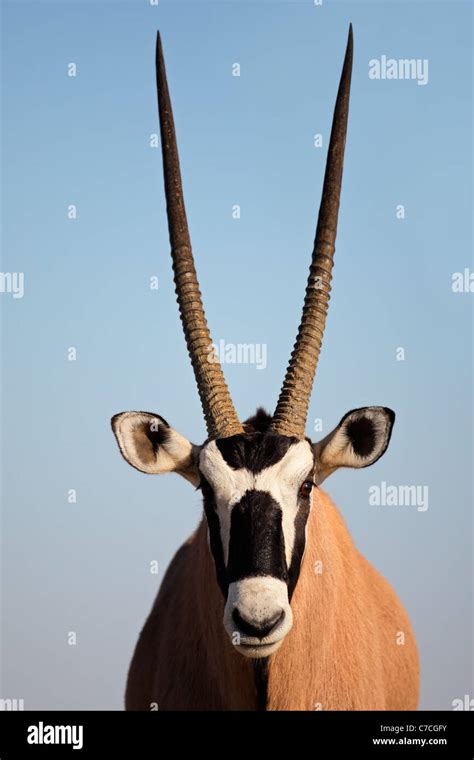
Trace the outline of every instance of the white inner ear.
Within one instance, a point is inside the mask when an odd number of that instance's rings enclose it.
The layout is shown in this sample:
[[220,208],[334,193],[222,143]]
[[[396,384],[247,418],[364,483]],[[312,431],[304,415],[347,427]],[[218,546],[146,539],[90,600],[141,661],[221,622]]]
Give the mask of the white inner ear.
[[[376,459],[384,449],[390,429],[390,421],[386,413],[378,408],[368,408],[353,413],[346,418],[343,423],[336,431],[322,451],[320,461],[324,465],[331,467],[345,466],[356,468],[365,466]],[[347,433],[347,427],[350,423],[362,418],[370,419],[374,427],[374,447],[371,453],[367,456],[358,455],[354,450],[350,439]]]
[[[189,441],[176,431],[164,423],[157,417],[151,414],[138,412],[125,412],[114,421],[114,431],[121,451],[125,459],[133,466],[143,472],[150,474],[159,474],[176,471],[180,471],[193,482],[186,472],[193,466],[193,446]],[[155,453],[151,442],[146,435],[148,431],[158,432],[162,427],[165,434],[164,442],[159,445]]]

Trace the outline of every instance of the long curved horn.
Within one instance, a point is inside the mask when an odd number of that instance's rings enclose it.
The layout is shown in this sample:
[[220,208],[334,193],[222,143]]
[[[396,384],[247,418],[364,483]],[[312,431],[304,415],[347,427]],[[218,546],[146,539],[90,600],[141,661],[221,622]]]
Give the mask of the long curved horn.
[[180,314],[189,354],[194,371],[209,436],[223,438],[243,432],[226,384],[220,363],[212,350],[212,342],[204,311],[195,268],[186,216],[174,123],[160,36],[158,31],[156,46],[156,70],[164,179],[169,232],[175,285]]
[[316,233],[301,322],[270,429],[279,434],[304,438],[310,396],[321,347],[329,302],[339,206],[348,115],[353,49],[352,25],[350,25],[347,45],[342,73],[335,107]]

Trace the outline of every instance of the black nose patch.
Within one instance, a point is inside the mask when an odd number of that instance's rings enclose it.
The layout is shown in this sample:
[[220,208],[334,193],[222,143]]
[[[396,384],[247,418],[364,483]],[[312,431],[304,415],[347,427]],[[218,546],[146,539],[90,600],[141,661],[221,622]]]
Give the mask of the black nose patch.
[[249,491],[244,496],[232,509],[231,519],[229,551],[227,574],[229,583],[235,582],[243,578],[268,575],[286,582],[288,581],[288,572],[285,555],[285,549],[282,525],[282,511],[277,503],[267,491]]

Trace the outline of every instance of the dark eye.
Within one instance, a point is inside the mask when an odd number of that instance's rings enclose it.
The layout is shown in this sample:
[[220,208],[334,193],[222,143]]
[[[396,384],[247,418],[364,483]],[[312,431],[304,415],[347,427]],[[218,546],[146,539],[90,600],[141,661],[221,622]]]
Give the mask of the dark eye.
[[314,484],[313,483],[312,481],[306,480],[308,481],[304,481],[300,488],[299,493],[301,497],[305,498],[309,498],[310,495]]

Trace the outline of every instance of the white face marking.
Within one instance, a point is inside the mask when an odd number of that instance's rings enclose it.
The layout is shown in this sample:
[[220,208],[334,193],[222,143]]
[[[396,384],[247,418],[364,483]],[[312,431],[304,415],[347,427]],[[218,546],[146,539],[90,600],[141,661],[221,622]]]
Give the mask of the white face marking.
[[[293,619],[292,612],[288,599],[288,592],[286,584],[282,581],[269,576],[246,578],[230,584],[224,615],[224,625],[233,645],[244,655],[251,658],[265,657],[276,651],[292,627]],[[235,608],[244,619],[257,625],[281,614],[281,620],[265,638],[257,638],[244,634],[238,630],[232,616]]]
[[255,490],[268,492],[282,510],[282,525],[285,544],[285,554],[288,567],[290,566],[295,537],[294,523],[298,508],[298,494],[300,486],[308,476],[313,466],[313,451],[308,441],[299,441],[291,446],[281,460],[255,474],[245,468],[237,470],[232,469],[224,459],[215,442],[211,441],[201,452],[199,462],[200,470],[213,489],[219,517],[224,559],[227,566],[229,552],[230,530],[232,507],[239,502],[247,491]]

